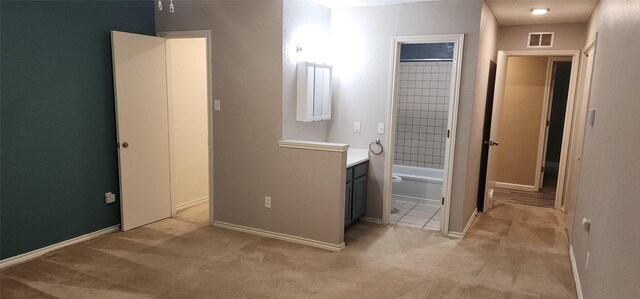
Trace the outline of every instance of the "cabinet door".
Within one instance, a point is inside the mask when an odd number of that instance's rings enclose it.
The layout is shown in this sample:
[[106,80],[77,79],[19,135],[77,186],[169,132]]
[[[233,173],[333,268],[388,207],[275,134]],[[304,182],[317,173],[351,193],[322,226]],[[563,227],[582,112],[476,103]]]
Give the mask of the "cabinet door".
[[363,176],[353,181],[353,221],[364,215],[366,211],[367,193],[367,176]]
[[352,191],[353,183],[354,182],[350,182],[346,184],[345,195],[345,205],[344,224],[345,228],[349,226],[352,222],[353,218],[352,219],[353,193]]

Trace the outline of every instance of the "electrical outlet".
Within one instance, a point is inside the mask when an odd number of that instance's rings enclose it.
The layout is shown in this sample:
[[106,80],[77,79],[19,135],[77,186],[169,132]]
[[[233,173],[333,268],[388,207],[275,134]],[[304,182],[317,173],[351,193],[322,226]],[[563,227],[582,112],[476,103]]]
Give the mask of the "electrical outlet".
[[115,194],[111,193],[113,192],[108,192],[107,194],[106,192],[104,196],[105,204],[110,204],[114,202],[115,202],[116,198],[115,199]]
[[221,111],[221,104],[220,100],[216,99],[214,101],[214,111]]
[[377,132],[379,134],[384,134],[385,128],[385,127],[384,123],[378,123]]
[[271,208],[271,197],[266,196],[264,200],[265,209],[266,208]]

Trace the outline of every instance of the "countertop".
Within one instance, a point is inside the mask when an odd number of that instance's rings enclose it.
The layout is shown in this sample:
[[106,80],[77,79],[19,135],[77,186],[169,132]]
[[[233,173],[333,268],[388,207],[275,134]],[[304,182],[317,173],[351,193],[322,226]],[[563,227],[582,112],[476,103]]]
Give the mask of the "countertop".
[[368,153],[370,152],[366,149],[349,148],[347,152],[347,157],[346,168],[348,168],[369,160]]

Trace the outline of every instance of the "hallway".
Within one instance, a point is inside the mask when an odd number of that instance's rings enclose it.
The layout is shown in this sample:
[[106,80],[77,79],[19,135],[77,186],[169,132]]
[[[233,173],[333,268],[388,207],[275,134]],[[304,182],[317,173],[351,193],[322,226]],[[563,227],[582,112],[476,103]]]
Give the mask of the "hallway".
[[365,222],[358,223],[346,232],[347,249],[338,253],[208,226],[206,206],[201,205],[182,211],[178,216],[129,231],[116,233],[66,248],[2,271],[0,298],[167,298],[238,297],[395,298],[534,298],[542,297],[575,298],[576,294],[567,249],[568,245],[562,214],[556,210],[499,202],[491,212],[479,215],[464,240],[451,239],[432,231],[394,225],[382,226]]

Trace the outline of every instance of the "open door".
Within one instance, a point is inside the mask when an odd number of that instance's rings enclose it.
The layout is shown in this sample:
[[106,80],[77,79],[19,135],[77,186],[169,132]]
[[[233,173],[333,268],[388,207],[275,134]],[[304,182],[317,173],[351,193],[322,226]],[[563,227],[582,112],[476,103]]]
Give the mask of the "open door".
[[502,107],[504,92],[504,88],[506,80],[506,72],[508,57],[504,52],[500,51],[498,54],[498,58],[496,78],[496,87],[494,91],[494,97],[491,121],[491,125],[490,136],[488,140],[483,140],[483,143],[489,146],[485,191],[485,197],[483,211],[486,213],[493,205],[493,194],[495,187],[497,172],[496,150],[499,145],[497,138],[500,131],[500,120],[502,112]]
[[120,179],[121,227],[124,231],[166,218],[171,216],[168,118],[167,113],[167,96],[165,40],[161,38],[121,32],[111,31],[112,47],[119,163]]

